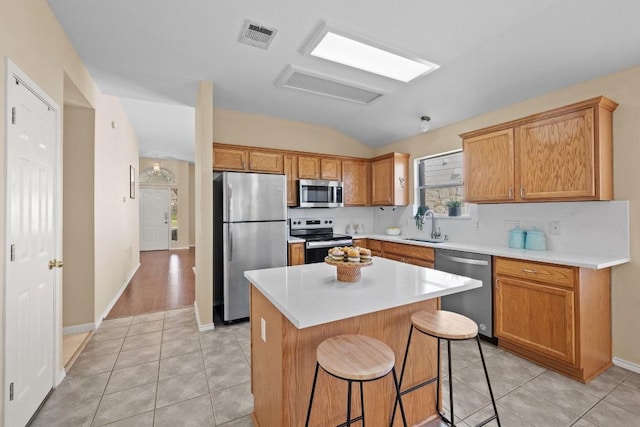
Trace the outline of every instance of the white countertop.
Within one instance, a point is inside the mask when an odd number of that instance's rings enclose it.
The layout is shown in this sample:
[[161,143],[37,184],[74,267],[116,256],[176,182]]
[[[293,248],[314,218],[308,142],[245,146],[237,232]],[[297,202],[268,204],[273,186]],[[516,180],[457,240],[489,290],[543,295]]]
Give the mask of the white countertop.
[[370,234],[368,235],[354,235],[353,238],[367,238],[443,249],[447,249],[478,253],[495,256],[505,257],[531,261],[536,261],[564,265],[594,269],[601,269],[623,264],[630,261],[630,258],[626,257],[611,255],[598,255],[564,252],[549,250],[541,251],[521,249],[515,249],[503,246],[494,245],[476,244],[452,241],[448,241],[440,243],[431,243],[407,240],[407,236],[394,236]]
[[356,283],[346,283],[338,281],[336,275],[336,267],[323,263],[318,263],[295,266],[246,271],[244,276],[276,307],[299,329],[327,323],[455,293],[481,287],[482,281],[373,256],[373,265],[361,268],[361,280]]

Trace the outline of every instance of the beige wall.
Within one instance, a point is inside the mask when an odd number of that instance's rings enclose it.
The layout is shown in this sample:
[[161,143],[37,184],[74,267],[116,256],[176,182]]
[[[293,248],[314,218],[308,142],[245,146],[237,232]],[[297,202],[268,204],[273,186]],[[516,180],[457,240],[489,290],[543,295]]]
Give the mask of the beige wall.
[[[192,214],[190,208],[191,204],[190,197],[191,192],[189,171],[190,165],[188,162],[176,160],[160,160],[152,158],[140,158],[139,163],[138,175],[148,169],[152,169],[155,162],[159,162],[161,167],[169,170],[175,175],[177,180],[178,200],[178,242],[171,241],[171,249],[186,248],[189,246],[189,232],[191,228],[190,221]],[[140,184],[143,186],[158,187],[159,184]],[[164,187],[168,187],[167,185],[159,185]]]
[[[95,153],[97,161],[96,166],[95,242],[97,247],[96,258],[96,302],[92,309],[98,313],[115,294],[114,289],[120,288],[123,262],[129,265],[138,264],[137,244],[138,238],[137,225],[133,228],[133,217],[137,223],[137,204],[133,202],[122,203],[122,197],[128,187],[128,170],[122,165],[137,164],[137,141],[122,120],[123,111],[115,99],[102,95],[89,74],[45,0],[24,0],[18,1],[0,0],[0,56],[3,61],[0,67],[0,135],[5,136],[5,71],[4,58],[9,58],[33,80],[62,108],[64,101],[64,73],[96,111]],[[109,129],[110,121],[114,118],[123,124],[122,134],[115,138]],[[5,224],[5,189],[0,187],[0,224]],[[123,248],[133,247],[132,260],[123,260]],[[0,176],[4,175],[4,150],[0,150]],[[108,233],[114,223],[124,225],[115,233]],[[5,242],[4,227],[0,227],[0,241]],[[123,153],[113,152],[114,143],[116,148],[125,148]],[[0,257],[4,260],[4,243],[0,247]],[[0,262],[0,277],[4,277],[4,267]],[[0,344],[0,358],[4,353],[4,346]],[[0,319],[3,319],[2,304],[0,300]],[[0,401],[4,400],[3,387],[0,391]],[[4,344],[4,337],[0,336],[0,342]],[[60,148],[64,149],[64,139]],[[66,163],[65,168],[73,167]],[[72,260],[64,259],[67,264]],[[3,329],[0,323],[0,335]]]
[[266,116],[219,109],[214,109],[213,120],[215,124],[213,132],[213,141],[222,143],[305,151],[320,153],[369,158],[373,156],[373,149],[354,139],[329,127]]
[[213,124],[212,117],[215,121],[213,110],[214,89],[212,83],[201,81],[199,87],[195,111],[195,209],[197,213],[195,222],[196,268],[196,301],[200,325],[209,326],[213,324],[213,219],[212,168],[211,141],[213,141]]
[[76,107],[65,104],[64,109],[63,192],[63,251],[65,264],[62,272],[63,278],[63,327],[93,323],[95,318],[94,309],[95,289],[94,285],[95,269],[95,257],[94,253],[95,239],[93,230],[95,226],[94,209],[94,167],[95,109]]
[[[97,322],[121,288],[127,284],[127,280],[139,265],[139,199],[129,199],[129,166],[138,166],[138,139],[118,98],[107,96],[99,96],[96,105],[95,190],[94,200],[95,208],[95,313]],[[136,188],[136,195],[140,192]]]
[[569,87],[498,110],[376,149],[376,155],[391,151],[408,152],[414,158],[450,150],[461,147],[460,133],[500,123],[594,97],[604,95],[620,104],[614,113],[614,184],[615,200],[630,200],[630,237],[631,263],[612,268],[613,353],[615,357],[640,365],[640,284],[638,279],[640,275],[640,169],[637,164],[640,157],[640,86],[640,67],[636,67]]

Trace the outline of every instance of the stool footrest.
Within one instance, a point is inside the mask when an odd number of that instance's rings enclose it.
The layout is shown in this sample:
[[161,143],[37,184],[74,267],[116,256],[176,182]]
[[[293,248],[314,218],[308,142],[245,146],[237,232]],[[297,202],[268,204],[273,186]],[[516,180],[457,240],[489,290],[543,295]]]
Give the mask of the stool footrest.
[[[361,415],[355,418],[351,419],[351,423],[358,421],[363,420],[363,415]],[[337,426],[335,427],[346,427],[348,425],[346,421],[345,423],[340,424]]]
[[439,377],[434,377],[421,383],[413,386],[405,390],[400,392],[400,396],[407,394],[425,386],[437,381]]
[[475,426],[476,427],[481,427],[487,424],[495,419],[497,419],[497,415],[495,414],[491,416]]

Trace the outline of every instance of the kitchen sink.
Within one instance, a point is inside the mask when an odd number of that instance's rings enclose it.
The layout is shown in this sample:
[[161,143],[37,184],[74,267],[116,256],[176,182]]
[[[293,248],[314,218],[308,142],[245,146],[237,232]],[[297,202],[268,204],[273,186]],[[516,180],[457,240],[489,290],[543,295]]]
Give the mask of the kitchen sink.
[[440,239],[427,238],[417,237],[409,237],[404,240],[416,241],[420,242],[433,243],[440,243],[447,242],[450,240]]

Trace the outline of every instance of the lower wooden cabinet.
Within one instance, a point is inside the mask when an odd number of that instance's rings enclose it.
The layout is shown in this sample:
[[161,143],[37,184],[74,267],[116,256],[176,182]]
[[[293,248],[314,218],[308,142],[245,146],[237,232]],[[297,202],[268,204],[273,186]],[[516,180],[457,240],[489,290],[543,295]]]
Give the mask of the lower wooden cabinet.
[[495,288],[494,299],[494,330],[501,347],[583,382],[588,382],[611,365],[610,269],[595,270],[495,257],[494,262]]
[[290,266],[301,265],[305,263],[305,245],[304,241],[299,243],[288,243],[288,265]]
[[356,246],[363,248],[369,248],[368,245],[368,239],[364,238],[363,239],[355,238],[353,240],[353,244],[354,248]]
[[416,245],[368,239],[368,247],[372,252],[372,256],[379,256],[397,261],[429,268],[434,268],[434,258],[435,254],[433,248],[425,247]]

